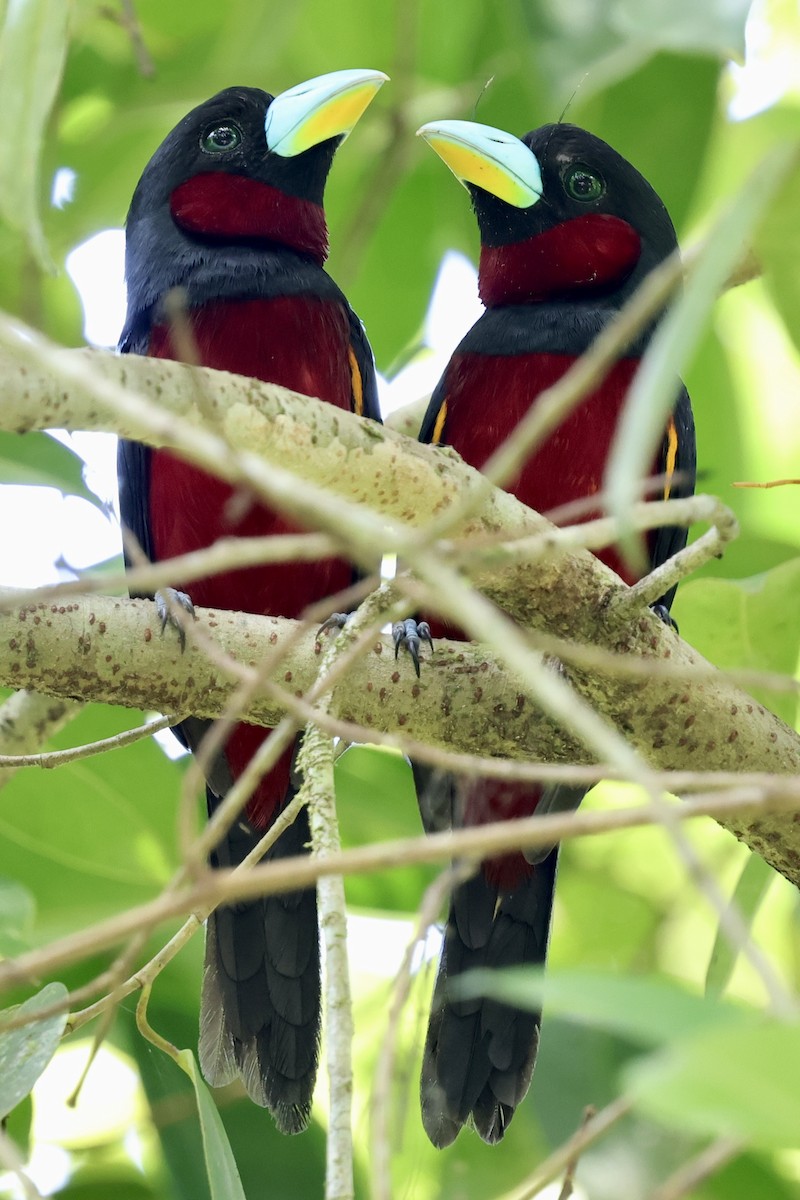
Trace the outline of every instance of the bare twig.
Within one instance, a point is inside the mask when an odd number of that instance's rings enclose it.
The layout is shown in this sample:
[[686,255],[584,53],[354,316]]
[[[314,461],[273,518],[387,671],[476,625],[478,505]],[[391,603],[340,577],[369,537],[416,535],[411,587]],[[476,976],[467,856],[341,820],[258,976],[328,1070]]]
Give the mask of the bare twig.
[[586,1149],[601,1137],[615,1124],[631,1111],[631,1101],[624,1097],[620,1097],[583,1122],[579,1130],[538,1166],[527,1180],[512,1192],[506,1195],[502,1200],[533,1200],[545,1187],[559,1176]]
[[[575,1174],[582,1150],[578,1149],[574,1153],[567,1164],[561,1190],[559,1194],[558,1200],[570,1200],[574,1190],[574,1182]],[[585,1128],[589,1121],[597,1115],[596,1107],[590,1105],[584,1110],[581,1129]]]
[[651,1194],[650,1200],[679,1200],[693,1193],[696,1187],[723,1167],[744,1149],[744,1143],[739,1139],[731,1137],[721,1137],[712,1143],[682,1166]]
[[53,769],[104,753],[127,746],[161,731],[169,728],[181,719],[175,716],[161,716],[152,719],[139,726],[98,741],[56,751],[42,752],[35,754],[0,755],[0,769],[17,768],[36,766],[45,769]]
[[465,864],[454,864],[443,872],[426,890],[421,903],[414,935],[407,947],[393,985],[386,1026],[374,1073],[370,1130],[372,1189],[375,1200],[391,1200],[391,1141],[390,1118],[392,1088],[396,1077],[395,1071],[400,1021],[411,990],[414,959],[419,947],[424,944],[429,930],[436,921],[443,904],[455,886],[473,873],[475,867]]
[[[166,894],[49,944],[0,963],[0,992],[37,978],[124,940],[140,929],[210,905],[250,900],[257,896],[300,890],[313,885],[322,876],[370,873],[412,864],[443,862],[455,857],[476,861],[496,856],[511,849],[522,850],[579,837],[661,823],[661,816],[650,804],[619,810],[533,817],[417,838],[402,839],[349,850],[321,859],[302,856],[268,863],[248,872],[220,870],[209,872],[179,894]],[[743,789],[720,796],[698,797],[676,806],[675,811],[681,820],[744,810],[764,811],[786,803],[778,793],[764,799],[756,789]],[[790,806],[794,808],[797,800],[792,796]]]

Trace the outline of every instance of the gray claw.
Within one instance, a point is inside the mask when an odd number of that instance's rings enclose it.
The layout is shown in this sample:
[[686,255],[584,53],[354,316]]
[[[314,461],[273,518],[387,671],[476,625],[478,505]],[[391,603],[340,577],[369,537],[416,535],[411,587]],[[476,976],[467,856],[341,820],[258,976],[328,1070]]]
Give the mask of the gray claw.
[[317,633],[318,638],[323,632],[333,630],[339,631],[343,629],[354,613],[349,613],[334,612],[319,626]]
[[184,614],[196,619],[195,609],[189,594],[170,587],[157,590],[154,598],[156,606],[156,610],[161,623],[161,630],[162,636],[168,624],[172,626],[177,632],[182,653],[185,649],[186,637],[184,621]]
[[655,615],[665,624],[670,628],[674,630],[676,634],[679,633],[678,625],[672,617],[667,606],[661,603],[655,603],[650,606]]
[[418,622],[413,618],[408,618],[404,620],[394,623],[392,627],[392,636],[395,649],[395,658],[397,659],[401,645],[410,654],[417,677],[420,678],[420,664],[419,653],[422,643],[427,643],[433,653],[433,645],[429,623],[425,621]]

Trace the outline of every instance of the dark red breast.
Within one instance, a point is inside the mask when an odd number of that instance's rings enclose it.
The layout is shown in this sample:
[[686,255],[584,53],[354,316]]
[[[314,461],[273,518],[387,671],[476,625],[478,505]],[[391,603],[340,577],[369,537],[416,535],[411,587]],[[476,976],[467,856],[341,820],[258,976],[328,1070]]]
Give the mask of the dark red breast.
[[[464,353],[453,356],[446,375],[447,411],[442,440],[457,450],[467,463],[479,469],[510,434],[543,391],[559,380],[575,360],[570,354],[537,354],[502,356]],[[586,397],[536,451],[507,489],[530,507],[544,514],[564,504],[590,497],[601,490],[608,456],[624,401],[640,360],[624,358],[615,364],[601,385]],[[541,795],[541,789],[482,778],[458,781],[464,824],[471,826],[533,814]],[[508,854],[483,864],[488,878],[499,887],[509,890],[533,870],[520,854]],[[633,580],[612,546],[597,556],[630,584]],[[459,637],[460,632],[440,622],[430,621],[434,636]],[[600,514],[596,511],[585,514],[583,521]]]
[[[308,296],[215,302],[191,312],[191,326],[198,358],[204,365],[272,382],[349,410],[351,406],[351,379],[348,317],[338,304]],[[166,450],[152,451],[149,508],[154,555],[159,561],[207,546],[222,537],[271,535],[296,530],[296,526],[268,508],[237,495],[229,485],[184,462]],[[308,605],[349,585],[351,566],[336,558],[308,563],[268,565],[234,571],[194,582],[186,588],[198,606],[290,617],[299,616]],[[261,785],[248,806],[248,815],[258,826],[265,826],[286,793],[290,758],[289,754]],[[265,737],[263,729],[240,724],[230,738],[225,751],[235,778],[239,775]],[[155,357],[179,358],[167,325],[153,328],[148,354]]]

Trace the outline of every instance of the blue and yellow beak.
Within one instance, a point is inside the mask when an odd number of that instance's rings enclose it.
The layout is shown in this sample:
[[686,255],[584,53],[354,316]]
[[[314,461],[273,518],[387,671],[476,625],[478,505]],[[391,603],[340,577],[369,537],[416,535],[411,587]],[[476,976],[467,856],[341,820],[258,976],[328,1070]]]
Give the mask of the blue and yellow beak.
[[465,186],[474,185],[515,207],[522,209],[529,208],[541,198],[543,189],[540,166],[534,153],[518,138],[494,127],[462,120],[444,120],[425,124],[417,131]]
[[269,150],[283,157],[293,157],[333,137],[348,135],[388,77],[380,71],[355,69],[328,73],[295,86],[279,94],[268,107],[265,122],[265,134]]

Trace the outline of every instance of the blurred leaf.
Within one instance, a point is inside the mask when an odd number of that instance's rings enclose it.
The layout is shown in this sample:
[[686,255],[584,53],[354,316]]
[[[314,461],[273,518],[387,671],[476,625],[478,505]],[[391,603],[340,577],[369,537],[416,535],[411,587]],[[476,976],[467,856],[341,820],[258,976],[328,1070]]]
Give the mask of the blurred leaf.
[[203,1148],[212,1200],[246,1200],[241,1181],[226,1133],[218,1111],[204,1082],[193,1054],[190,1050],[182,1050],[179,1056],[180,1065],[192,1081],[196,1097],[203,1141]]
[[[795,142],[778,147],[765,158],[747,186],[729,206],[706,241],[682,296],[670,309],[651,340],[629,392],[606,469],[605,482],[609,497],[609,512],[618,517],[622,530],[637,494],[638,482],[647,471],[646,464],[652,461],[676,394],[676,376],[690,359],[719,290],[740,259],[743,245],[747,245],[751,232],[776,188],[780,185],[797,155]],[[636,539],[623,539],[630,546],[637,547]]]
[[623,977],[577,970],[551,970],[547,972],[537,968],[515,968],[499,971],[470,971],[459,981],[458,993],[466,996],[487,995],[524,1009],[537,1010],[543,1005],[547,1013],[607,1030],[635,1041],[656,1045],[699,1030],[730,1022],[743,1023],[750,1014],[731,1005],[697,996],[666,980],[651,978]]
[[679,0],[665,6],[658,0],[618,0],[613,5],[599,4],[581,6],[547,5],[543,19],[540,10],[532,4],[529,9],[537,60],[562,102],[568,100],[577,87],[599,90],[632,73],[659,50],[713,56],[723,59],[744,56],[744,26],[750,7],[750,0],[718,0],[701,6],[691,0]]
[[667,1047],[623,1070],[625,1084],[643,1110],[670,1124],[708,1136],[735,1136],[763,1147],[796,1148],[800,1145],[800,1094],[796,1085],[800,1074],[800,1025],[774,1022],[703,1029],[693,1036],[676,1037]]
[[[65,1027],[68,1013],[65,1012],[0,1033],[0,1118],[4,1117],[28,1095],[56,1051]],[[67,990],[62,983],[50,983],[34,996],[15,1008],[5,1012],[5,1016],[24,1016],[33,1015],[66,998]]]
[[[795,676],[800,658],[800,615],[796,603],[800,579],[800,559],[796,558],[749,580],[702,579],[690,580],[680,586],[680,605],[681,635],[720,669],[747,668]],[[792,726],[796,722],[797,698],[792,692],[769,692],[761,687],[747,689]]]
[[782,185],[772,202],[756,237],[756,251],[765,267],[765,281],[796,347],[800,350],[800,230],[797,215],[800,210],[800,164],[798,164]]
[[[154,896],[177,864],[175,845],[175,811],[182,766],[167,759],[152,738],[45,773],[34,769],[17,773],[0,792],[0,874],[17,878],[32,890],[38,905],[36,940],[55,937]],[[70,725],[51,741],[51,748],[90,743],[136,725],[144,716],[134,712],[95,705],[84,708]]]
[[7,1134],[21,1151],[24,1157],[28,1158],[30,1154],[30,1139],[33,1109],[32,1098],[30,1094],[13,1108],[4,1121],[4,1128]]
[[81,1172],[64,1189],[52,1194],[60,1200],[109,1200],[109,1196],[116,1200],[163,1200],[163,1196],[140,1178],[135,1178],[133,1165],[114,1167],[110,1164],[105,1171],[99,1170],[92,1172],[92,1178],[84,1179]]
[[0,956],[8,957],[28,947],[36,912],[36,902],[30,891],[15,880],[6,878],[0,878]]
[[[730,901],[738,911],[748,931],[750,930],[768,890],[776,878],[776,873],[757,853],[751,853],[745,864]],[[713,997],[721,996],[729,983],[741,950],[732,945],[729,937],[718,927],[706,975],[706,994]]]
[[796,1200],[796,1187],[786,1179],[781,1177],[768,1161],[762,1161],[753,1153],[746,1153],[736,1157],[706,1182],[698,1196],[698,1200],[743,1200],[753,1200],[754,1196],[761,1200]]
[[69,6],[61,0],[8,0],[0,40],[0,110],[3,114],[3,136],[0,140],[0,215],[26,237],[30,251],[42,266],[48,265],[49,257],[39,219],[39,181],[42,144],[49,115],[58,91],[67,51]]
[[[342,838],[344,847],[372,844],[387,839],[420,835],[422,831],[409,763],[402,755],[376,747],[353,746],[336,760],[336,786]],[[433,867],[409,866],[386,872],[353,876],[345,881],[348,902],[364,908],[378,908],[408,912],[415,909],[426,887],[437,874]]]
[[97,496],[85,485],[83,474],[84,464],[82,459],[68,446],[45,433],[35,431],[21,435],[0,431],[0,484],[23,484],[56,488],[64,494],[72,494],[87,500],[102,510],[104,506]]

